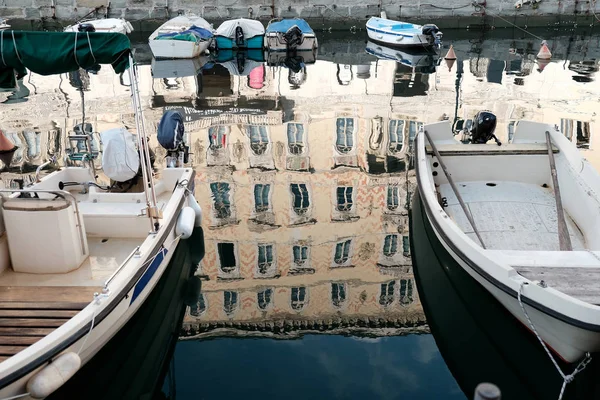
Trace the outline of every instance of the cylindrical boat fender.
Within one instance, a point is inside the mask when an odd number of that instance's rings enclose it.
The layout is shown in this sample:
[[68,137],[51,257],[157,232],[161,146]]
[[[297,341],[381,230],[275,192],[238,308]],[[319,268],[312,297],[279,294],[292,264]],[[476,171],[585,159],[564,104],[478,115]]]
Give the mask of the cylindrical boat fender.
[[195,227],[200,227],[202,223],[202,210],[199,204],[195,198],[193,194],[188,194],[188,202],[190,207],[194,210],[196,214],[195,223]]
[[184,304],[190,307],[198,303],[199,299],[201,295],[201,291],[202,283],[200,277],[196,275],[190,277],[186,283],[185,293],[184,300]]
[[78,354],[73,352],[69,352],[59,356],[29,379],[27,383],[27,390],[32,398],[38,399],[42,399],[47,397],[70,379],[81,367],[81,360]]
[[192,207],[186,206],[181,210],[179,215],[177,221],[175,229],[175,234],[183,239],[188,239],[192,235],[194,228],[196,214]]

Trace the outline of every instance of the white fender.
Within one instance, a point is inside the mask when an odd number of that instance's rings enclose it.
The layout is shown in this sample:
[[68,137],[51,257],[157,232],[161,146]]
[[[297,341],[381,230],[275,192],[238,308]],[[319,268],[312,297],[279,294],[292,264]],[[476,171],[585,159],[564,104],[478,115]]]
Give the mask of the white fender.
[[32,398],[38,399],[42,399],[47,397],[71,378],[81,367],[81,360],[78,354],[73,352],[69,352],[59,356],[29,379],[27,383],[27,390]]
[[186,206],[181,210],[179,215],[177,221],[175,229],[175,234],[183,239],[188,239],[192,235],[194,228],[196,214],[192,207]]
[[188,194],[188,202],[190,207],[194,210],[196,215],[195,222],[195,227],[200,227],[202,223],[202,210],[199,204],[195,198],[193,194]]

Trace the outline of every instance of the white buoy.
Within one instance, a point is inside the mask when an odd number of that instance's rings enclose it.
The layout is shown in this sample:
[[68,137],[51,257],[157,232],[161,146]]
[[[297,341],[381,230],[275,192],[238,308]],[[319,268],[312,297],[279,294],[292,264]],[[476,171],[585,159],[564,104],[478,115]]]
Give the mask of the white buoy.
[[27,383],[27,390],[32,398],[39,399],[45,398],[55,391],[65,383],[78,371],[81,366],[81,360],[78,354],[73,352],[69,352],[59,356],[29,379]]
[[191,194],[188,194],[188,203],[190,207],[194,210],[196,215],[195,220],[195,227],[200,227],[202,223],[202,211],[201,207],[195,198],[193,194],[189,193]]
[[181,210],[179,215],[177,221],[175,229],[175,234],[183,239],[188,239],[193,233],[196,215],[196,214],[192,207],[186,206]]

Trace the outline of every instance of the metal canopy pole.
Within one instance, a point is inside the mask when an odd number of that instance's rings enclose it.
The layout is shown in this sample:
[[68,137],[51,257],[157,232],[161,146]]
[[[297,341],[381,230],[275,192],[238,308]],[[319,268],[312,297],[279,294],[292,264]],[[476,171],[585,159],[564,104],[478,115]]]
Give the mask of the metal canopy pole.
[[[132,103],[134,108],[134,112],[137,134],[138,150],[142,158],[141,166],[147,209],[147,215],[149,216],[151,227],[150,233],[156,233],[159,227],[154,186],[153,177],[147,173],[151,171],[148,153],[145,132],[143,124],[143,119],[141,112],[139,93],[137,83],[137,75],[135,71],[135,66],[132,55],[129,53],[129,72],[131,88]],[[151,193],[149,193],[149,186],[151,189]]]
[[483,248],[486,249],[484,242],[477,228],[474,220],[471,214],[463,200],[452,178],[450,173],[449,173],[443,160],[434,143],[429,134],[425,129],[423,131],[447,179],[451,187],[459,202],[461,207],[473,229]]

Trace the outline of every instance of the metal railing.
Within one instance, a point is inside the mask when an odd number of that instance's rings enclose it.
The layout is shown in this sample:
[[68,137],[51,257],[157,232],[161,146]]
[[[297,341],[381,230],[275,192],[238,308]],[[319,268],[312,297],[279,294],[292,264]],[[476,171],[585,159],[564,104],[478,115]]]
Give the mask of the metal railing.
[[104,283],[103,292],[106,293],[108,292],[108,285],[124,267],[134,256],[139,255],[140,246],[137,246],[126,258],[120,265],[109,277]]

